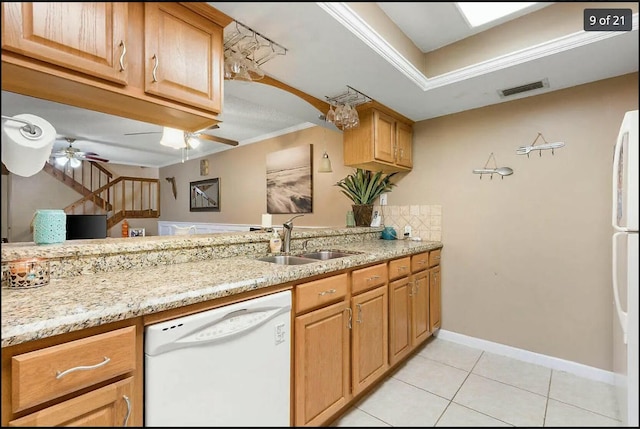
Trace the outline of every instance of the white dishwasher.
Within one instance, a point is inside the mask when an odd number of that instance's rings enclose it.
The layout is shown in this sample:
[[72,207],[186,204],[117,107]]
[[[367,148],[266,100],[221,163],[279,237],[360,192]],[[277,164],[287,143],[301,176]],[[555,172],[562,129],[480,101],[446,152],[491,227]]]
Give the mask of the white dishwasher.
[[290,426],[291,291],[284,291],[152,325],[145,328],[145,361],[144,426]]

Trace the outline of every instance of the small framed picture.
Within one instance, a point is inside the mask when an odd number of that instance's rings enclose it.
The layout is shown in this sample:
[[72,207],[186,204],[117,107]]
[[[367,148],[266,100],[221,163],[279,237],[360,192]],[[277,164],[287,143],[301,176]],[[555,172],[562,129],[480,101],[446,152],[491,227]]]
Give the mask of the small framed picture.
[[129,237],[144,237],[145,235],[145,228],[129,228]]

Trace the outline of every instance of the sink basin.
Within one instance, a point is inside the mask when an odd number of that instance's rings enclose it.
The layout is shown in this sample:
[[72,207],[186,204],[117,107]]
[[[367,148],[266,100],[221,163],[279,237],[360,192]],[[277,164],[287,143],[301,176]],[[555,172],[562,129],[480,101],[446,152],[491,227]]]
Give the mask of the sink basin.
[[271,255],[267,256],[258,258],[256,259],[260,261],[269,262],[281,265],[298,265],[316,262],[312,259],[289,255]]
[[310,252],[298,255],[305,258],[309,258],[317,260],[327,260],[340,258],[361,253],[359,252],[350,252],[331,250],[320,250],[318,251]]

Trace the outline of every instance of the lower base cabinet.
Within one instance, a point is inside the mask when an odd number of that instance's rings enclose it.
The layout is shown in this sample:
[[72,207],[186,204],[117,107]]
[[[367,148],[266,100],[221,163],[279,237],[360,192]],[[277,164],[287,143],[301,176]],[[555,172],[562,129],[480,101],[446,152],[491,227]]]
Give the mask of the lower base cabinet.
[[378,380],[388,369],[388,330],[387,326],[388,314],[387,285],[386,284],[370,291],[362,293],[352,298],[352,312],[353,316],[352,327],[352,359],[351,363],[352,381],[352,394],[356,395]]
[[295,426],[317,426],[322,424],[351,400],[350,387],[350,355],[349,326],[351,315],[348,301],[342,301],[313,311],[295,318],[295,399]]
[[9,426],[25,426],[29,427],[42,426],[46,427],[59,426],[92,427],[114,427],[131,425],[132,402],[134,387],[133,377],[131,377],[61,403],[30,414],[26,416],[9,422]]
[[429,270],[430,307],[430,330],[432,333],[441,327],[441,271],[439,265]]
[[411,333],[411,305],[412,301],[411,290],[412,286],[409,281],[408,276],[389,283],[389,361],[392,366],[408,355],[412,348]]

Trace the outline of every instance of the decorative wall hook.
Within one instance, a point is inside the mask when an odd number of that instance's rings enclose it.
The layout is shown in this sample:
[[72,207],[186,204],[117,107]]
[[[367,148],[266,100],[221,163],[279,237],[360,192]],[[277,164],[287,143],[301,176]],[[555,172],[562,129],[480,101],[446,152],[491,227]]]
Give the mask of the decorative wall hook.
[[[502,179],[506,176],[513,174],[513,170],[508,167],[497,167],[497,163],[494,155],[492,151],[483,169],[474,169],[473,172],[475,174],[480,174],[480,180],[483,174],[491,174],[490,178],[492,179],[494,174],[499,174]],[[491,159],[493,158],[494,168],[488,168],[488,165]]]
[[[563,142],[558,142],[548,143],[542,134],[538,133],[532,144],[528,146],[522,146],[517,149],[515,154],[522,155],[526,154],[529,158],[531,151],[535,150],[539,150],[539,156],[541,156],[542,150],[551,150],[553,155],[556,148],[561,148],[566,144]],[[543,139],[544,144],[534,146],[539,137]]]

